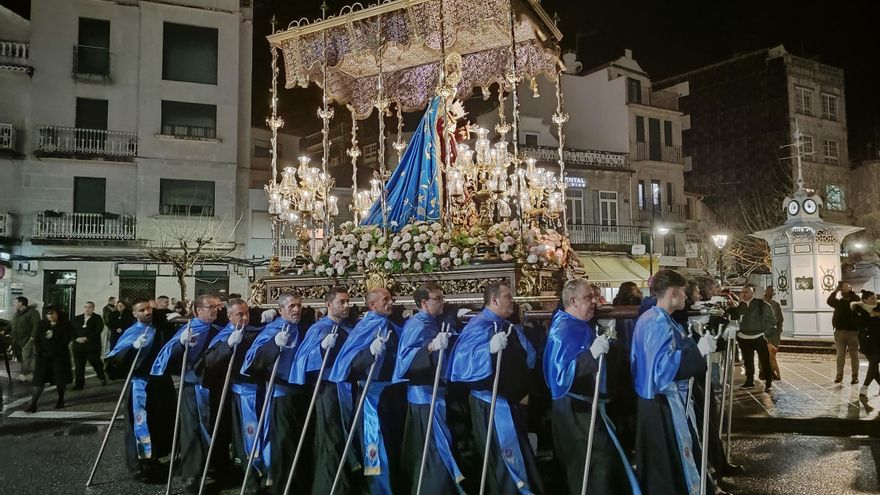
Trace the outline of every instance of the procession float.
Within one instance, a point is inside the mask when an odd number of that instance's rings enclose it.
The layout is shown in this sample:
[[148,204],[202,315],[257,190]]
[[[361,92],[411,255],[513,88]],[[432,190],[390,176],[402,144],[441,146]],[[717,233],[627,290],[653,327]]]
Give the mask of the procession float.
[[[374,286],[388,287],[404,305],[417,286],[430,279],[442,285],[448,302],[481,303],[483,288],[495,281],[508,282],[518,300],[536,307],[555,305],[561,284],[578,270],[578,261],[569,244],[566,226],[564,127],[569,115],[564,114],[558,28],[536,0],[397,0],[366,6],[357,3],[343,8],[337,15],[296,21],[268,36],[272,60],[271,115],[266,119],[271,132],[271,176],[265,187],[273,223],[273,248],[268,275],[253,283],[252,301],[272,305],[283,291],[298,290],[307,304],[320,303],[329,286],[347,285],[355,302]],[[321,158],[300,157],[298,167],[277,168],[277,132],[285,124],[277,112],[280,72],[279,61],[283,61],[284,88],[293,90],[316,84],[323,92],[317,115],[322,124]],[[538,76],[556,82],[556,108],[553,119],[558,139],[558,171],[535,167],[536,160],[519,152],[519,104],[521,87],[536,88]],[[353,178],[351,210],[355,220],[337,224],[340,204],[332,194],[335,180],[327,170],[334,105],[346,107],[351,116],[351,138],[346,150]],[[359,188],[357,178],[362,150],[358,147],[359,125],[369,118],[378,120],[377,168],[367,188]],[[467,120],[467,100],[497,98],[499,122],[494,129],[479,128]],[[298,248],[290,263],[282,265],[278,254],[281,237],[296,238]],[[423,112],[407,143],[402,138],[403,112]],[[397,151],[397,165],[388,173],[386,141]],[[386,120],[398,119],[396,141],[386,130]]]

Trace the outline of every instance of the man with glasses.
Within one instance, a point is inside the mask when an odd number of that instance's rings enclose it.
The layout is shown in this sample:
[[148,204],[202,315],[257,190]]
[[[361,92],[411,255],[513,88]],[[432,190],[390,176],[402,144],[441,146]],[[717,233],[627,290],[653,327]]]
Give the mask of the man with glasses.
[[[352,328],[345,323],[350,314],[350,299],[347,288],[336,286],[330,288],[324,297],[328,315],[310,327],[296,353],[291,372],[291,382],[305,387],[310,396],[315,387],[319,387],[313,414],[304,446],[309,455],[301,455],[296,472],[297,486],[303,487],[303,478],[311,478],[311,494],[322,495],[330,493],[344,445],[346,425],[342,425],[339,397],[351,398],[351,389],[348,383],[334,383],[328,380],[328,376],[337,356],[338,351],[345,341]],[[342,477],[337,488],[338,493],[348,493],[350,485],[347,477]],[[319,371],[326,357],[326,363],[321,382],[317,383]],[[301,488],[296,492],[307,492]]]
[[[392,314],[394,301],[389,290],[385,288],[374,288],[367,293],[365,299],[369,310],[352,331],[341,348],[328,378],[335,383],[349,383],[355,391],[350,403],[341,403],[344,423],[348,428],[353,418],[354,408],[362,394],[366,395],[360,422],[356,426],[356,445],[360,447],[358,459],[363,462],[363,473],[366,491],[373,494],[393,493],[389,459],[397,460],[396,451],[400,444],[395,434],[399,424],[394,415],[397,404],[390,385],[395,364],[400,329],[387,318]],[[369,388],[364,390],[368,374],[374,362],[376,363]],[[361,487],[352,487],[352,491],[360,491]]]
[[431,439],[427,439],[427,426],[430,414],[434,378],[437,370],[439,352],[448,348],[450,334],[438,328],[438,319],[444,311],[444,297],[442,288],[435,282],[427,282],[414,291],[413,299],[420,311],[408,319],[402,330],[396,365],[393,378],[394,383],[407,382],[407,399],[408,403],[402,453],[409,462],[407,477],[409,492],[414,493],[419,482],[420,462],[425,442],[431,443],[427,455],[421,494],[442,494],[463,493],[458,484],[464,479],[453,455],[453,442],[446,420],[445,383],[448,378],[448,359],[444,359],[440,377],[444,383],[438,387]]
[[[551,322],[543,363],[545,381],[549,386],[553,400],[552,413],[552,430],[556,456],[563,462],[569,494],[581,493],[591,414],[600,356],[608,354],[610,343],[606,335],[597,335],[590,321],[595,313],[596,299],[589,283],[582,278],[565,283],[562,293],[563,310],[556,313]],[[605,411],[607,368],[603,362],[600,391],[598,410],[600,417],[596,419],[587,493],[613,493],[617,494],[638,493],[638,485],[627,458],[615,435],[615,429]]]
[[[486,490],[490,493],[544,493],[533,452],[519,407],[520,401],[529,393],[530,375],[536,361],[536,351],[526,338],[521,327],[512,325],[509,320],[514,314],[514,302],[510,287],[504,283],[492,283],[484,291],[484,309],[465,326],[450,356],[451,381],[462,383],[470,389],[469,400],[474,441],[482,456],[487,441],[491,442]],[[501,372],[498,378],[498,391],[494,418],[490,418],[491,402],[497,359],[502,359]],[[489,421],[494,421],[495,427],[493,438],[487,438]]]
[[278,363],[273,389],[269,392],[269,419],[263,426],[270,445],[262,450],[268,449],[270,454],[269,460],[259,451],[255,454],[267,470],[272,493],[283,493],[288,472],[294,456],[298,434],[301,430],[310,397],[303,388],[294,384],[291,379],[291,371],[294,357],[302,336],[307,329],[301,326],[302,296],[295,292],[287,292],[278,297],[278,312],[280,316],[265,326],[246,354],[241,369],[243,375],[269,383],[276,359]]
[[[685,329],[670,316],[673,312],[684,308],[687,300],[685,289],[687,282],[683,275],[671,270],[662,270],[654,276],[652,287],[658,302],[638,318],[634,331],[631,358],[634,383],[638,399],[636,450],[636,462],[641,489],[644,494],[700,494],[700,445],[696,431],[689,426],[687,402],[689,379],[702,376],[707,370],[705,355],[715,351],[715,339],[709,334],[702,336],[697,343],[687,336]],[[711,479],[707,477],[708,493],[715,493]]]
[[179,329],[175,334],[163,347],[153,364],[151,374],[157,376],[180,373],[181,367],[180,363],[184,352],[184,347],[188,346],[187,357],[181,382],[183,389],[183,401],[180,414],[180,442],[181,476],[185,479],[185,493],[198,493],[200,477],[205,464],[212,425],[210,419],[210,403],[209,390],[202,386],[201,380],[196,373],[196,367],[208,343],[220,331],[213,324],[222,305],[218,297],[211,295],[200,295],[194,301],[195,317]]

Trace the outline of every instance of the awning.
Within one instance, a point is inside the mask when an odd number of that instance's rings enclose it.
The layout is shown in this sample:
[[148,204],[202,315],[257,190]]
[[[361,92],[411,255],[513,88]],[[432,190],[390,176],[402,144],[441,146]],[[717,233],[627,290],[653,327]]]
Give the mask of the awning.
[[634,282],[640,287],[646,287],[649,276],[649,271],[628,256],[616,255],[606,255],[584,252],[578,252],[578,256],[583,266],[585,274],[589,277],[589,281],[601,287],[617,287],[624,282]]

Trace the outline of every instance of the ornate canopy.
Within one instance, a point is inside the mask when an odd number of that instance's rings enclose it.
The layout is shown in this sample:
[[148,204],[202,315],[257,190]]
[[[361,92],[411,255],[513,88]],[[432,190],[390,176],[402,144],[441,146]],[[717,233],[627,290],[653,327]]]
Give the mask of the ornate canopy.
[[458,53],[461,57],[461,78],[457,84],[459,98],[468,97],[477,87],[486,88],[495,83],[509,86],[503,75],[509,72],[511,36],[509,9],[513,9],[517,75],[530,79],[541,73],[555,79],[559,60],[558,41],[562,35],[536,0],[488,0],[477,2],[465,0],[393,0],[366,7],[356,4],[344,7],[338,15],[311,22],[306,19],[292,22],[287,28],[268,36],[269,43],[283,53],[287,88],[304,87],[310,83],[323,84],[322,64],[326,54],[327,66],[326,93],[331,100],[341,104],[350,104],[356,118],[363,119],[370,115],[378,98],[378,75],[382,71],[383,97],[400,104],[404,111],[421,110],[435,93],[443,54]]

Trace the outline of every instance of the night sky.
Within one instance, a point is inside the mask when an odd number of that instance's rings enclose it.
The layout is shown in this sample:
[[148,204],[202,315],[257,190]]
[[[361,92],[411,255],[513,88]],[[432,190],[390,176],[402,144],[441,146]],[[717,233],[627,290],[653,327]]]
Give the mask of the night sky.
[[[854,160],[863,155],[865,144],[880,137],[880,96],[877,83],[880,40],[877,35],[880,1],[800,1],[634,0],[543,0],[542,5],[550,14],[559,13],[563,49],[576,49],[585,68],[595,67],[621,55],[624,48],[631,48],[636,59],[655,81],[751,51],[783,44],[789,52],[845,69],[847,110],[851,153]],[[268,113],[269,57],[265,35],[269,33],[269,21],[273,15],[284,25],[294,19],[320,17],[320,0],[254,0],[253,123],[262,126]],[[319,121],[314,114],[318,101],[318,90],[284,90],[281,95],[282,115],[287,121],[286,132],[305,134],[318,130]],[[0,0],[6,6],[27,16],[29,0]],[[329,13],[334,13],[351,1],[328,0]]]

